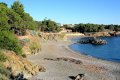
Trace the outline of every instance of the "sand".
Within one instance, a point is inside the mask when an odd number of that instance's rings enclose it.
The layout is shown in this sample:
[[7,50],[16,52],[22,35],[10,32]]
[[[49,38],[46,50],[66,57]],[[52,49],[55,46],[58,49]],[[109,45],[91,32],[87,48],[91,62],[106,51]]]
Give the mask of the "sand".
[[35,55],[31,55],[27,56],[28,60],[39,65],[39,64],[46,68],[46,72],[41,72],[29,79],[32,80],[74,80],[74,76],[76,76],[78,74],[85,74],[84,80],[120,80],[120,64],[118,63],[110,62],[94,58],[89,56],[83,55],[74,51],[71,50],[68,46],[74,43],[72,43],[68,41],[45,41],[43,42],[42,43],[42,51]]

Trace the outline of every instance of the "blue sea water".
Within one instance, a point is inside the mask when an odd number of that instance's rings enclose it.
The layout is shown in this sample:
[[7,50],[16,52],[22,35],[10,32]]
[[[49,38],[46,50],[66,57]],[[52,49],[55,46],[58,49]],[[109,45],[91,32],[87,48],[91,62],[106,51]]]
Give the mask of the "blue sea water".
[[[120,63],[120,37],[103,37],[102,39],[107,41],[107,44],[103,45],[97,45],[87,44],[83,44],[77,43],[70,45],[70,48],[77,52],[79,52],[86,55],[90,55],[90,56],[106,60]],[[76,42],[82,38],[74,38],[70,40],[72,40],[72,41]]]

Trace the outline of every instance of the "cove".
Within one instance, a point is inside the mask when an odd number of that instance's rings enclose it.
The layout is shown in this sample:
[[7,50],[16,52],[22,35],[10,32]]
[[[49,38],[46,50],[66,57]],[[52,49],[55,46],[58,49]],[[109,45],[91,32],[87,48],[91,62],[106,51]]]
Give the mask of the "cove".
[[[102,37],[101,39],[108,41],[107,42],[107,44],[103,45],[99,45],[85,44],[75,43],[69,46],[71,49],[75,51],[86,55],[90,55],[90,56],[106,60],[120,63],[120,37]],[[79,37],[75,38],[70,39],[75,42],[76,42],[81,39],[83,38],[77,38]]]

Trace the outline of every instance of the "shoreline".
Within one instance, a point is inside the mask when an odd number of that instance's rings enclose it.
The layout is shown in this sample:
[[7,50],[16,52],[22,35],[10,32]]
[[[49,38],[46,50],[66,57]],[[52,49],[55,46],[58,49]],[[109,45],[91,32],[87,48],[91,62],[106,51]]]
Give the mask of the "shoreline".
[[[34,63],[43,65],[46,69],[46,72],[39,73],[31,79],[29,80],[39,80],[37,79],[46,80],[72,80],[67,76],[75,76],[80,73],[84,73],[86,78],[85,80],[120,80],[120,76],[119,78],[120,72],[119,74],[120,69],[120,65],[119,63],[111,62],[103,60],[88,56],[81,54],[70,49],[69,45],[73,44],[71,43],[73,42],[63,41],[57,41],[59,42],[53,41],[49,41],[45,43],[43,43],[43,49],[40,53],[36,55],[32,55],[28,56],[28,59]],[[68,58],[72,59],[79,60],[83,63],[82,65],[74,64],[64,61],[60,61],[44,60],[44,58],[54,59],[57,58],[63,58],[63,57],[67,59]]]
[[76,43],[70,43],[65,47],[73,53],[81,56],[89,59],[98,60],[96,61],[101,61],[111,64],[119,64],[120,66],[120,63],[112,61],[110,61],[103,59],[95,57],[81,53],[82,52],[78,52],[74,50],[69,47],[71,45]]
[[[72,52],[78,55],[83,56],[88,58],[95,59],[95,60],[99,60],[104,62],[110,63],[110,64],[113,63],[113,64],[120,64],[119,62],[109,61],[109,60],[101,59],[101,58],[94,57],[90,55],[84,54],[85,53],[77,52],[77,51],[73,50],[69,46],[73,44],[68,45],[68,47],[67,47]],[[74,43],[73,43],[74,44]]]
[[[69,47],[69,48],[73,50],[71,51],[73,51],[80,54],[90,57],[94,58],[105,61],[116,63],[120,64],[120,61],[109,60],[102,58],[92,56],[86,53],[81,53],[83,52],[79,51],[78,52],[74,50],[75,49],[70,48],[70,45],[73,45],[78,43],[76,42],[71,41],[74,42],[72,44],[68,45]],[[104,36],[98,38],[100,39],[105,37],[106,38],[113,38],[116,37],[114,38],[120,37],[120,36],[105,36],[103,37]],[[87,36],[83,36],[80,38],[90,38]],[[81,42],[80,44],[82,44]],[[89,44],[88,42],[87,44]],[[69,39],[70,39],[70,38],[69,37]],[[104,40],[104,39],[103,38],[103,40]]]
[[72,43],[74,44],[71,44],[68,46],[69,50],[70,50],[79,55],[79,54],[85,56],[89,58],[94,58],[98,60],[105,61],[112,63],[115,63],[120,64],[120,62],[113,61],[104,59],[98,57],[94,57],[88,54],[80,52],[78,52],[70,48],[70,45],[76,44],[77,43]]

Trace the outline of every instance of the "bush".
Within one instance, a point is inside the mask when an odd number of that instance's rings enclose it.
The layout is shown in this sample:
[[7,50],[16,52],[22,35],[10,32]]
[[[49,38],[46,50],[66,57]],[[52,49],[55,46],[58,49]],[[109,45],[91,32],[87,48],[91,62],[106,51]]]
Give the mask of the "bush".
[[35,54],[37,52],[41,50],[41,45],[37,42],[32,42],[29,47],[31,51],[31,53]]
[[65,37],[65,33],[62,33],[58,36],[62,39]]
[[0,53],[0,62],[5,62],[7,58],[1,50]]
[[3,49],[11,50],[17,53],[18,54],[22,54],[22,49],[17,39],[14,35],[13,33],[12,35],[12,32],[5,31],[1,31],[0,34],[0,48]]
[[25,54],[20,55],[24,58],[28,57],[25,55],[27,54]]
[[[39,25],[38,28],[41,29],[41,31],[44,31],[44,32],[57,32],[60,31],[60,28],[59,25],[55,21],[52,21],[52,20],[47,20],[45,19],[44,21],[36,23]],[[40,25],[39,24],[40,24]]]

